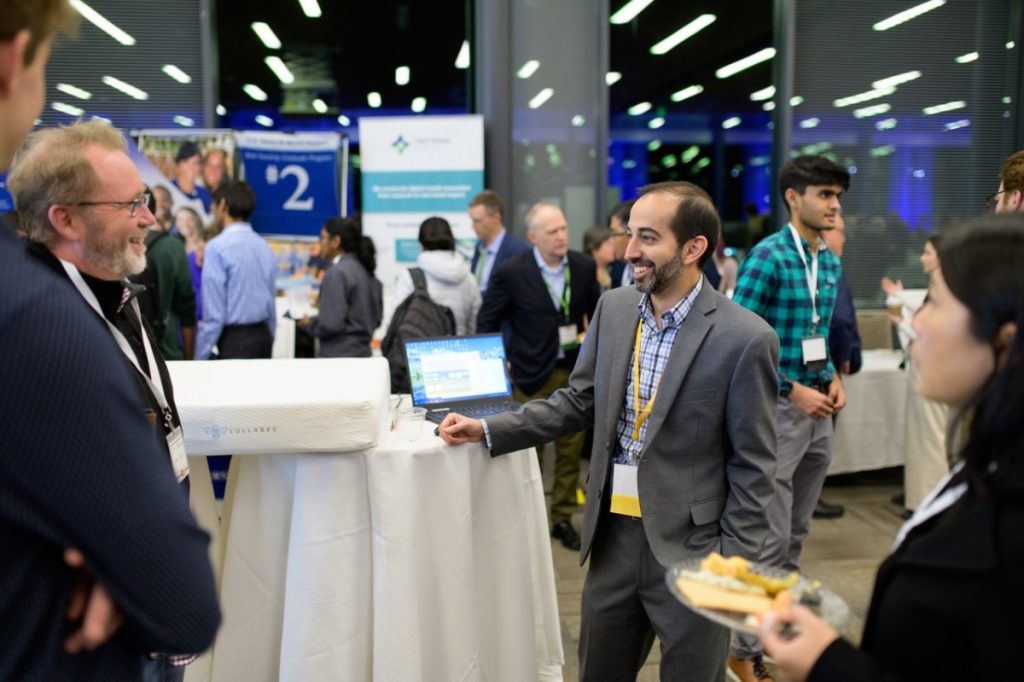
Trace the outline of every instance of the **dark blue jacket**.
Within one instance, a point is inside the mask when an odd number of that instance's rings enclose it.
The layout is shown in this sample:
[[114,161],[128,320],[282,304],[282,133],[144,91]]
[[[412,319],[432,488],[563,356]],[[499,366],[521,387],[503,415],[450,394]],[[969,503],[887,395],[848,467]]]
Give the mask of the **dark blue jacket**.
[[829,332],[829,344],[830,356],[837,369],[846,362],[850,361],[850,374],[858,372],[862,364],[862,344],[856,321],[856,316],[851,291],[844,276],[839,280],[836,300]]

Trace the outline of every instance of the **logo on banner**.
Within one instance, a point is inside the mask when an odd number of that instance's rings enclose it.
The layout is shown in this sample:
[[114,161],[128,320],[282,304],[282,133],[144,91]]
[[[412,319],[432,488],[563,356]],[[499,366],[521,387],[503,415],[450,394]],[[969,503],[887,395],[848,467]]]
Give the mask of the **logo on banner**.
[[392,147],[396,149],[400,155],[403,154],[410,145],[404,138],[404,136],[400,133],[396,140],[392,143]]

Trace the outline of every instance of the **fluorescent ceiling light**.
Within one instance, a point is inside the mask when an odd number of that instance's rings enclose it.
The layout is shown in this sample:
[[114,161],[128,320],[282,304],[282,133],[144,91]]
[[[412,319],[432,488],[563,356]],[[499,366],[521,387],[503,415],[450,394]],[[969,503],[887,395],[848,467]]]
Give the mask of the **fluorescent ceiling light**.
[[631,21],[648,6],[654,1],[652,0],[631,0],[610,16],[610,23],[618,25],[625,24]]
[[585,117],[581,115],[574,115],[571,120],[571,124],[575,127],[581,127],[585,125],[586,121]]
[[742,121],[740,117],[736,116],[733,116],[726,119],[722,122],[722,129],[730,129],[740,125]]
[[294,76],[280,57],[273,55],[265,58],[265,63],[274,73],[282,84],[291,84],[294,80]]
[[944,5],[946,0],[929,0],[929,1],[900,12],[874,24],[873,29],[877,31],[884,31],[911,20],[925,13],[933,10]]
[[1002,99],[1002,103],[1005,104],[1009,104],[1012,102],[1012,98],[1008,96],[1004,96]]
[[112,124],[112,123],[111,119],[98,115],[95,114],[91,116],[91,120],[96,120],[101,121],[108,124]]
[[790,99],[790,107],[794,107],[798,106],[804,102],[804,98],[801,96],[795,96]]
[[702,157],[691,169],[691,173],[695,173],[710,165],[710,157]]
[[887,103],[883,103],[854,110],[852,113],[854,117],[860,119],[887,113],[891,109],[891,105]]
[[647,144],[647,150],[652,152],[657,150],[661,148],[662,144],[661,140],[653,140]]
[[651,129],[656,129],[660,128],[665,125],[666,120],[662,117],[655,117],[648,122],[648,127]]
[[244,92],[254,100],[262,102],[268,100],[268,95],[258,86],[254,84],[245,84],[242,88]]
[[915,70],[906,72],[872,82],[872,89],[879,90],[893,89],[897,86],[921,77],[922,72]]
[[51,106],[56,111],[70,115],[70,116],[79,117],[85,113],[84,110],[78,107],[60,102],[53,102]]
[[147,100],[149,97],[148,93],[130,84],[111,76],[103,76],[101,80],[107,85],[137,100]]
[[216,113],[221,116],[226,116],[227,112],[226,108],[222,105],[218,104],[216,108]]
[[668,168],[676,166],[678,162],[674,155],[667,155],[662,158],[662,165]]
[[464,40],[462,44],[455,63],[455,67],[461,69],[467,69],[470,65],[470,52],[468,40]]
[[716,72],[716,77],[720,79],[724,79],[736,74],[746,69],[771,59],[775,56],[776,52],[775,48],[771,47],[760,50],[755,53],[737,61],[720,68]]
[[536,72],[540,65],[539,60],[529,60],[523,64],[517,72],[517,76],[521,79],[528,79]]
[[681,160],[685,163],[689,163],[695,158],[699,155],[700,150],[697,145],[690,145],[681,155]]
[[895,88],[890,87],[884,88],[877,88],[850,96],[844,98],[836,99],[833,103],[835,107],[840,108],[891,95],[895,92]]
[[897,125],[897,118],[886,118],[879,121],[875,123],[875,128],[879,131],[889,130],[894,129]]
[[959,56],[955,58],[955,62],[959,64],[969,63],[975,61],[979,58],[979,53],[975,51],[975,52],[968,53]]
[[54,87],[59,91],[77,98],[84,100],[91,99],[92,93],[73,85],[63,83],[59,83]]
[[402,86],[406,85],[410,82],[411,74],[410,66],[398,66],[395,71],[395,81],[397,85]]
[[674,102],[680,102],[700,94],[705,90],[702,85],[691,85],[671,94],[670,99]]
[[751,101],[763,101],[771,99],[775,95],[776,89],[774,85],[771,85],[760,90],[751,93],[749,97]]
[[273,119],[265,115],[257,115],[255,118],[255,122],[265,127],[272,127],[274,123]]
[[318,113],[323,114],[327,112],[328,108],[327,104],[320,98],[317,98],[312,101],[312,106],[314,110]]
[[820,119],[814,117],[803,120],[799,122],[799,127],[802,129],[809,129],[817,127],[820,123]]
[[762,106],[763,111],[773,111],[776,107],[775,103],[771,101],[767,101],[769,102],[765,102]]
[[649,102],[644,101],[636,104],[628,108],[627,111],[629,114],[634,116],[641,115],[651,110],[652,106],[653,105]]
[[951,122],[944,124],[944,131],[950,131],[970,126],[970,119],[962,119],[960,120]]
[[264,45],[269,49],[280,49],[282,45],[280,40],[268,24],[264,22],[252,22],[251,27]]
[[623,78],[621,72],[610,71],[606,73],[606,84],[609,86],[613,85]]
[[420,113],[424,111],[426,107],[427,102],[426,98],[422,97],[417,97],[412,100],[411,105],[411,109],[413,112]]
[[179,125],[186,127],[193,127],[195,124],[194,120],[190,118],[183,115],[175,115],[172,120]]
[[372,108],[377,108],[381,107],[382,103],[381,93],[374,91],[368,93],[367,98],[368,105]]
[[1014,49],[1015,45],[1015,41],[1009,41],[1005,43],[1006,50],[1007,49]]
[[178,67],[172,64],[167,64],[162,67],[162,72],[178,82],[184,84],[189,84],[192,80],[190,75],[186,73]]
[[536,109],[541,106],[553,96],[554,92],[554,88],[544,88],[539,92],[529,101],[528,106],[532,109]]
[[870,149],[869,152],[872,157],[878,158],[887,156],[891,154],[895,151],[895,146],[890,144]]
[[299,0],[299,3],[306,16],[312,18],[318,18],[322,16],[322,11],[317,0]]
[[119,43],[126,46],[132,46],[136,44],[136,40],[130,35],[118,27],[108,20],[98,12],[81,0],[70,0],[71,6],[75,8],[81,16],[112,37]]
[[932,115],[964,108],[968,105],[965,101],[953,101],[945,103],[923,108],[922,111],[924,115]]
[[712,14],[703,14],[698,17],[667,37],[657,43],[650,48],[651,54],[657,55],[661,55],[665,54],[678,45],[716,21],[716,16]]
[[337,120],[339,124],[343,126],[347,126],[351,125],[351,120],[347,116],[342,114],[338,116]]

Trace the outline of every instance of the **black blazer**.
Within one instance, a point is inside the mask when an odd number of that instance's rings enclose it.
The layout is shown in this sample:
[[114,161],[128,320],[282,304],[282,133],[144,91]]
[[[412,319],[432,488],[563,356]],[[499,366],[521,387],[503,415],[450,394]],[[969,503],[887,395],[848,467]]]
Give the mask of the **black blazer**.
[[[524,241],[506,229],[504,238],[494,258],[494,262],[490,272],[493,279],[494,273],[498,266],[507,260],[523,252],[532,251],[531,247]],[[478,240],[473,255],[471,263],[471,272],[475,272],[481,253],[484,249],[483,242]],[[484,290],[489,285],[489,281],[482,283]]]
[[[558,329],[562,324],[575,323],[581,332],[584,328],[584,317],[591,320],[601,292],[596,277],[596,265],[590,257],[575,251],[568,251],[571,296],[569,320],[565,320],[561,309],[556,309],[531,249],[510,258],[494,269],[478,316],[477,333],[490,333],[500,331],[503,321],[508,320],[512,329],[507,351],[513,380],[519,389],[530,395],[542,387],[556,366],[559,346]],[[564,365],[572,368],[579,350],[566,351]]]
[[964,497],[957,505],[915,529],[879,569],[864,630],[861,652],[842,639],[832,644],[817,661],[807,681],[815,682],[923,680],[978,681],[1022,679],[1021,644],[1024,639],[1024,592],[1021,582],[1024,548],[1024,492],[1017,491],[997,501]]

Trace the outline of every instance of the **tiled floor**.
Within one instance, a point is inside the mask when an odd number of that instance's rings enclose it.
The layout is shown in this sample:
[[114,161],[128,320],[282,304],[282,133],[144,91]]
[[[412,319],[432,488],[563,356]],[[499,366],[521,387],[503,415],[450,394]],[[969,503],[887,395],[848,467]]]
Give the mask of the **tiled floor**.
[[[803,573],[815,578],[844,598],[855,615],[848,637],[856,643],[859,639],[877,566],[886,554],[902,521],[899,516],[900,510],[889,499],[901,490],[902,470],[888,470],[837,477],[829,480],[823,497],[831,503],[844,505],[846,514],[837,520],[816,520],[803,554]],[[580,600],[586,568],[578,566],[578,554],[565,549],[556,540],[552,545],[563,641],[566,658],[564,681],[571,682],[578,678],[577,648],[580,625]],[[660,655],[656,645],[637,679],[642,682],[657,681]],[[550,457],[545,457],[545,471],[550,468]],[[578,513],[573,522],[578,529],[580,519]]]

